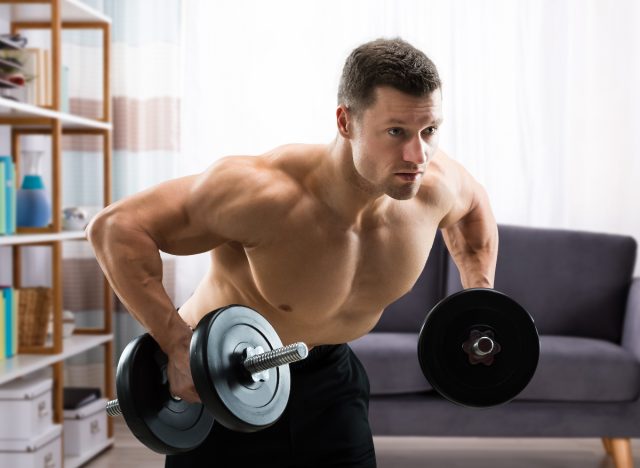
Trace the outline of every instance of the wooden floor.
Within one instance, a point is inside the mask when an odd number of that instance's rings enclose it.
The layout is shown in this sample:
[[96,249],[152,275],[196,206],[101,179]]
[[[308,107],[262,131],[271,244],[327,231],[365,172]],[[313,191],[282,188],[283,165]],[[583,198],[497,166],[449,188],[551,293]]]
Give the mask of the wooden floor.
[[[379,468],[530,468],[615,468],[612,460],[605,456],[601,441],[597,439],[506,439],[391,437],[374,437]],[[117,420],[115,426],[115,446],[84,466],[92,468],[141,468],[162,467],[165,459],[145,448],[131,434],[121,420]],[[635,466],[640,468],[640,439],[632,441]]]

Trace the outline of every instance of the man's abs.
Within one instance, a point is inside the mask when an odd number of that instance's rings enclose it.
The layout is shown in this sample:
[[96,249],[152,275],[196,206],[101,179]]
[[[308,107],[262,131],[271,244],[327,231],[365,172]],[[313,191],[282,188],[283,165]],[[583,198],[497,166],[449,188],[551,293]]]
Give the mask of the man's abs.
[[382,308],[374,309],[366,309],[362,307],[346,307],[337,303],[321,312],[310,306],[308,309],[293,307],[286,304],[273,305],[261,292],[252,281],[247,281],[240,289],[231,281],[219,278],[210,271],[202,280],[193,294],[178,310],[184,321],[194,328],[204,315],[213,310],[233,304],[241,304],[257,310],[273,325],[284,345],[303,340],[310,347],[325,344],[335,344],[348,342],[366,333],[374,326],[382,312]]

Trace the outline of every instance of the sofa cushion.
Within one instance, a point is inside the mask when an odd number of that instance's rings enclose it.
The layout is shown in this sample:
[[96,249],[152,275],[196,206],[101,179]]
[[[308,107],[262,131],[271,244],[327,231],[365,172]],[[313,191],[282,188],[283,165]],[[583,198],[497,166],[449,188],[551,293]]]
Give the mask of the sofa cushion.
[[[586,338],[555,336],[540,336],[541,352],[538,368],[529,385],[515,400],[590,402],[621,402],[634,401],[640,393],[640,365],[627,350],[610,342]],[[364,366],[369,377],[372,396],[419,393],[434,390],[421,372],[417,356],[417,333],[403,333],[373,332],[350,343],[351,347]]]
[[[499,250],[495,281],[495,288],[509,295],[522,304],[533,317],[540,334],[596,338],[620,343],[626,299],[635,263],[636,243],[633,238],[627,236],[568,230],[535,228],[499,225]],[[449,258],[447,278],[447,295],[462,289],[457,268]]]
[[371,396],[415,393],[433,390],[424,376],[420,368],[417,356],[417,333],[372,332],[354,341],[349,344],[365,368],[369,377]]
[[628,351],[617,345],[606,341],[586,338],[558,336],[540,336],[541,349],[540,360],[535,374],[528,386],[516,399],[521,400],[586,402],[630,402],[636,399],[640,390],[640,365]]
[[445,277],[444,272],[447,259],[447,250],[439,230],[436,235],[425,267],[410,292],[400,298],[386,308],[374,330],[382,332],[418,332],[428,311],[439,301],[444,297]]

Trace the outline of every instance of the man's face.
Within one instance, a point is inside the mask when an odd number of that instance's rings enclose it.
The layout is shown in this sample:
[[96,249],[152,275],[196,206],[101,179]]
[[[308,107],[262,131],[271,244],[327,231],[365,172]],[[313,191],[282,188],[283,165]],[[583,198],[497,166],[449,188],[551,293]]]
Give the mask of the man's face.
[[353,130],[351,139],[354,167],[361,180],[360,185],[374,193],[383,193],[397,200],[405,200],[414,197],[418,191],[426,167],[436,151],[439,137],[438,127],[442,124],[442,112],[441,91],[437,90],[424,97],[414,97],[390,87],[378,87],[375,92],[375,103],[364,111],[359,119],[350,120]]

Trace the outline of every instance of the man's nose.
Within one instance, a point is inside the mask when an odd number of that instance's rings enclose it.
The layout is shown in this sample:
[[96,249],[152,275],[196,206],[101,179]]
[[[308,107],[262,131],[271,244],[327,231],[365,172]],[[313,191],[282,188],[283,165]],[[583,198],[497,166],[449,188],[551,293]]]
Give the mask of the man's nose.
[[429,146],[421,139],[423,138],[412,138],[405,146],[403,150],[403,161],[411,162],[417,165],[422,165],[426,163],[429,152]]

